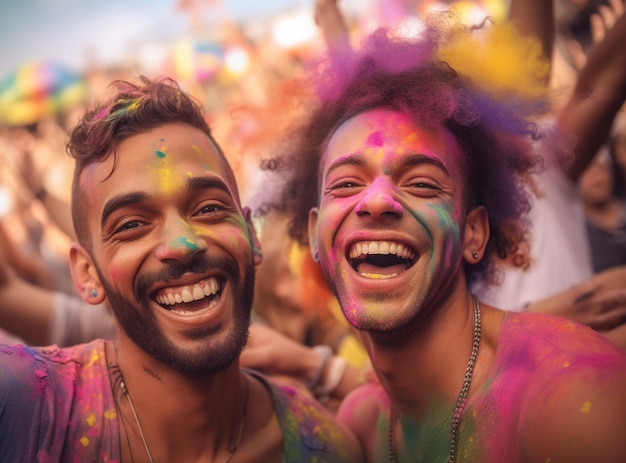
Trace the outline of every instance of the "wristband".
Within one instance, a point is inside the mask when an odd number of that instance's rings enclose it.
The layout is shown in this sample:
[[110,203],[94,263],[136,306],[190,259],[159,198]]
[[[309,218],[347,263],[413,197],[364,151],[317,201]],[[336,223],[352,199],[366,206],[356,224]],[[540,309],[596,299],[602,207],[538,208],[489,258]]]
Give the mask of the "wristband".
[[319,397],[328,397],[339,385],[347,367],[347,361],[339,356],[334,356],[331,360],[325,380],[316,390],[315,395]]
[[325,368],[332,355],[332,350],[329,346],[321,345],[315,345],[312,349],[320,358],[320,362],[312,376],[306,384],[307,388],[312,391],[318,386]]

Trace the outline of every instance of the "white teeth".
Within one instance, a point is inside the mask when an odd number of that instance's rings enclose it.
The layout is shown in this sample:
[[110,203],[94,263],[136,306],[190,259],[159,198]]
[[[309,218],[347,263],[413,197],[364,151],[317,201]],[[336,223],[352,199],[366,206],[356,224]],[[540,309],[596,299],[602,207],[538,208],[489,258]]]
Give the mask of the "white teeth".
[[210,278],[192,286],[180,287],[177,289],[169,289],[167,293],[164,292],[156,296],[156,300],[159,304],[168,305],[172,305],[201,300],[206,297],[216,295],[219,291],[219,286],[217,280],[214,278]]
[[195,286],[192,294],[194,300],[199,300],[204,298],[205,296],[204,291],[199,286]]
[[379,254],[381,255],[392,254],[404,259],[414,259],[415,255],[414,251],[400,243],[384,241],[372,241],[368,242],[359,242],[352,245],[349,252],[349,258],[357,258],[362,255],[368,255],[366,254],[375,255]]
[[194,300],[193,296],[190,290],[186,289],[183,289],[181,294],[183,303],[184,302],[190,302]]

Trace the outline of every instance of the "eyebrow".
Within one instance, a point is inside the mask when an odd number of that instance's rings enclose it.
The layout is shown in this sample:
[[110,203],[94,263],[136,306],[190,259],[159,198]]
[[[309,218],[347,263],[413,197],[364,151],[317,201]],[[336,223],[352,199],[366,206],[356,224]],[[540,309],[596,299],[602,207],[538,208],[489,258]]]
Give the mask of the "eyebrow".
[[[118,209],[131,205],[140,203],[148,199],[148,194],[141,192],[132,192],[113,197],[108,201],[104,205],[101,217],[101,225],[102,227],[110,215]],[[191,177],[186,184],[187,191],[196,191],[216,188],[230,194],[230,190],[222,179],[215,177]]]
[[[441,169],[449,176],[450,172],[443,162],[439,159],[430,155],[415,153],[417,154],[412,154],[403,159],[401,165],[403,167],[409,167],[424,164],[431,164]],[[346,165],[350,165],[360,167],[364,167],[366,163],[364,156],[359,153],[351,153],[336,160],[331,164],[327,172],[327,175],[336,169]]]
[[101,227],[103,226],[110,215],[115,211],[121,208],[147,200],[147,194],[138,192],[136,193],[132,193],[121,195],[116,196],[112,198],[108,201],[104,205],[101,217]]
[[444,163],[438,158],[431,155],[423,154],[412,154],[402,161],[402,166],[413,166],[423,164],[430,164],[435,166],[439,168],[445,172],[449,177],[450,172]]
[[350,165],[361,167],[366,165],[364,158],[360,153],[352,153],[341,157],[335,160],[328,168],[327,175],[333,171],[343,166]]

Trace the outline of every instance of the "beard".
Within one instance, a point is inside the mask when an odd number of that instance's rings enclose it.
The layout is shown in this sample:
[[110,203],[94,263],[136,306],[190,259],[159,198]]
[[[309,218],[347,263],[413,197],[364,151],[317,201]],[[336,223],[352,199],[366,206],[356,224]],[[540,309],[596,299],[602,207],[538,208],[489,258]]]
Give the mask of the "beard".
[[[251,260],[246,267],[242,279],[236,262],[231,258],[210,259],[205,256],[197,256],[194,260],[186,264],[170,265],[161,271],[140,276],[134,288],[134,300],[124,297],[103,275],[99,268],[97,269],[111,307],[121,327],[135,344],[154,358],[172,369],[187,375],[211,375],[221,371],[233,363],[240,355],[247,341],[254,287],[255,269]],[[151,305],[147,290],[154,282],[175,280],[185,273],[203,273],[212,268],[219,268],[226,272],[231,283],[234,302],[233,313],[234,328],[228,333],[225,339],[217,339],[211,336],[215,334],[215,327],[202,328],[186,333],[189,338],[200,341],[192,349],[182,349],[169,339],[158,324]]]

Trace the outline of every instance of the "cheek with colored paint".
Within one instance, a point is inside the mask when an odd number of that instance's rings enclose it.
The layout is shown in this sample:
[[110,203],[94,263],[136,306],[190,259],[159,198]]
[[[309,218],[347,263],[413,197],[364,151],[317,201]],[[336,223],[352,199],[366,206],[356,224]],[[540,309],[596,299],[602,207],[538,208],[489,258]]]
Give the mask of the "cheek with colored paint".
[[230,244],[234,248],[239,250],[246,249],[252,246],[251,236],[248,232],[248,226],[243,217],[239,217],[232,228],[227,232],[220,232],[220,239]]
[[116,282],[120,281],[124,278],[123,277],[120,273],[120,269],[114,266],[109,268],[109,277],[112,282]]
[[447,268],[454,266],[460,252],[461,246],[460,230],[453,209],[441,205],[432,205],[430,208],[436,219],[436,229],[432,230],[433,236],[439,236],[442,242],[440,246],[436,246],[435,251],[440,250],[441,254],[440,258],[443,262],[443,265]]
[[136,269],[128,265],[128,261],[122,259],[119,264],[112,264],[108,267],[107,272],[110,283],[116,283],[116,285],[134,281],[135,276],[134,273]]
[[[350,208],[347,199],[335,199],[332,204],[322,204],[318,212],[317,231],[317,235],[319,252],[319,256],[322,264],[326,263],[335,264],[338,262],[337,255],[333,252],[333,244],[334,232],[339,229],[341,221]],[[347,204],[342,205],[342,201]],[[350,203],[354,203],[353,199]]]

